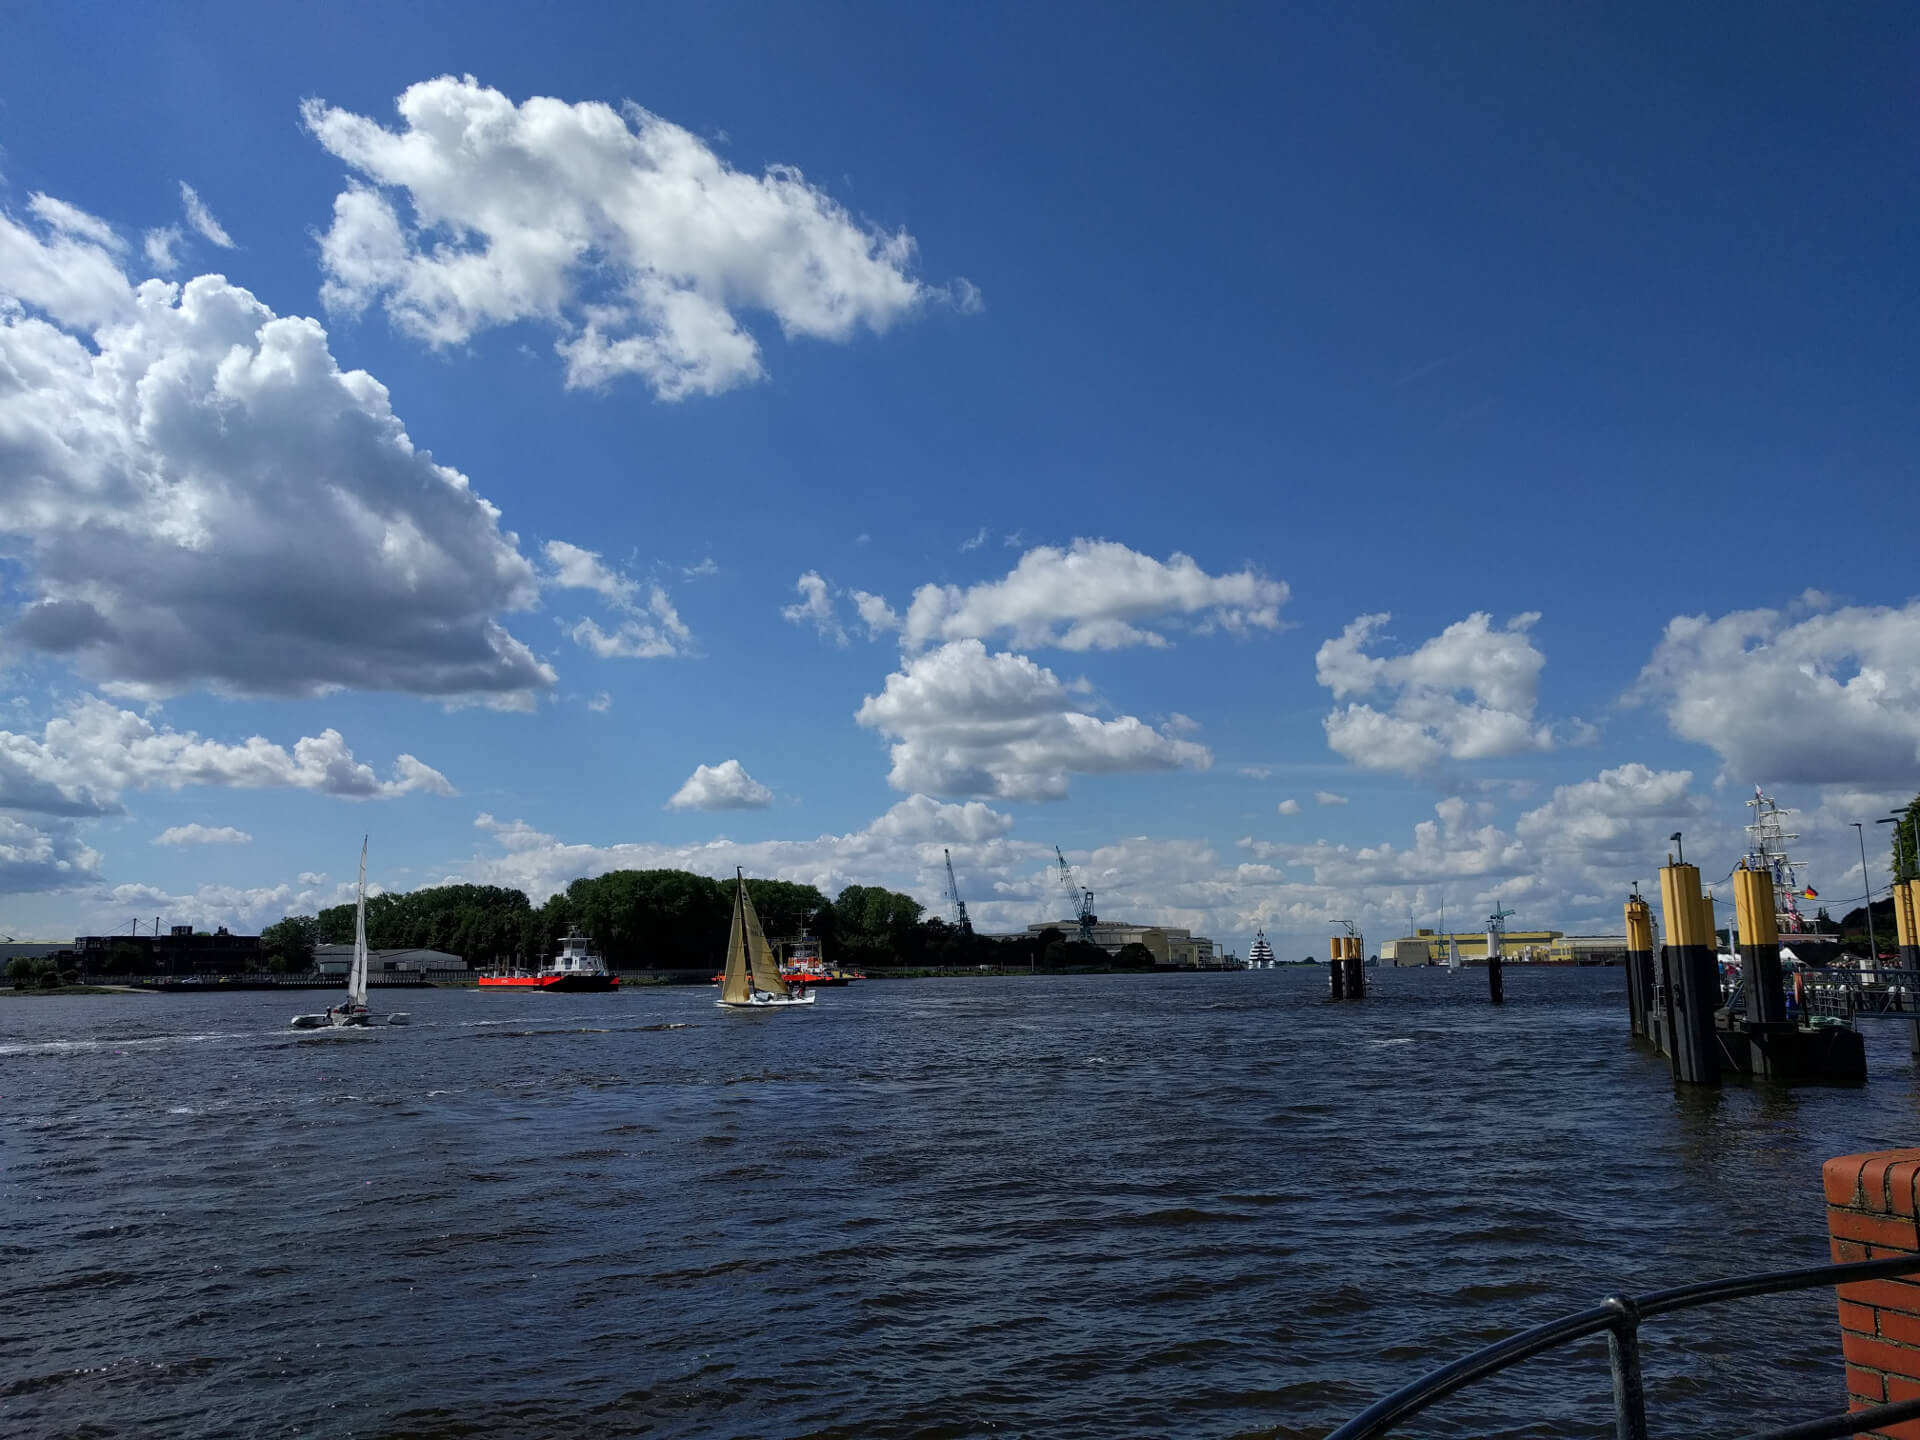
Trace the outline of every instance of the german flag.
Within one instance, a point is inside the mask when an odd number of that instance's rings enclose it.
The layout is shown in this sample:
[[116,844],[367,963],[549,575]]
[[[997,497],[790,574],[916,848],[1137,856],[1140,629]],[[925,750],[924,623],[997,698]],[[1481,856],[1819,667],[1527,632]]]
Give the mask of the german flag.
[[1800,898],[1811,900],[1818,898],[1818,893],[1813,887],[1807,886],[1801,893]]

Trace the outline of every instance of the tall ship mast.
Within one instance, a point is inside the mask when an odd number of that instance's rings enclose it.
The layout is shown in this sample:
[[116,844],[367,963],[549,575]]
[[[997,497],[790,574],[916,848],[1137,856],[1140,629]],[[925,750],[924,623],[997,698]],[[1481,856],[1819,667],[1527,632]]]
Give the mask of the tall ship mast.
[[1753,798],[1745,803],[1755,812],[1754,822],[1745,827],[1750,838],[1746,861],[1748,868],[1765,870],[1771,876],[1776,902],[1778,928],[1782,935],[1809,935],[1812,927],[1798,909],[1801,899],[1817,899],[1817,892],[1803,884],[1799,876],[1799,864],[1787,851],[1787,842],[1800,838],[1798,834],[1787,829],[1787,819],[1795,812],[1781,807],[1756,784]]

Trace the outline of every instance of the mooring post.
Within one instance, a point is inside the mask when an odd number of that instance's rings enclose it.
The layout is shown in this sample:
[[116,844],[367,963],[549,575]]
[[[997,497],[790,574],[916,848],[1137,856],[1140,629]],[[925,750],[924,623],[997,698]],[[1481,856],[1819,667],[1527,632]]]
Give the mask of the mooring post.
[[1710,911],[1699,887],[1698,867],[1670,861],[1661,871],[1664,930],[1667,936],[1668,983],[1673,1015],[1671,1050],[1674,1078],[1682,1083],[1718,1086],[1720,1082],[1720,1060],[1714,1020],[1720,997]]
[[1628,999],[1631,1032],[1635,1037],[1650,1038],[1652,1029],[1650,1021],[1653,993],[1653,955],[1651,911],[1646,902],[1636,893],[1625,905],[1626,963]]
[[1344,959],[1345,951],[1345,936],[1334,936],[1330,941],[1328,968],[1330,992],[1330,998],[1336,1000],[1345,999],[1345,974]]
[[1490,930],[1487,939],[1488,954],[1487,961],[1490,1004],[1500,1005],[1504,1003],[1504,990],[1500,933]]
[[[1843,1156],[1828,1160],[1823,1168],[1832,1261],[1841,1263],[1920,1252],[1920,1232],[1915,1219],[1915,1179],[1920,1170],[1920,1149],[1901,1149]],[[1870,1280],[1836,1287],[1849,1406],[1853,1411],[1912,1397],[1920,1388],[1920,1349],[1912,1348],[1910,1339],[1920,1332],[1920,1286],[1905,1280]],[[1912,1427],[1902,1424],[1885,1433],[1896,1435],[1912,1433]]]
[[[1910,971],[1920,969],[1920,881],[1896,879],[1892,888],[1892,897],[1897,933],[1897,964],[1900,969]],[[1920,1017],[1909,1025],[1911,1052],[1916,1064],[1920,1066]]]
[[1347,998],[1357,999],[1365,997],[1367,986],[1365,971],[1364,942],[1360,936],[1347,936],[1347,971],[1346,980]]
[[1800,1044],[1797,1025],[1787,1019],[1772,874],[1765,870],[1745,868],[1744,863],[1734,871],[1736,913],[1746,997],[1746,1026],[1751,1072],[1783,1078],[1797,1073]]
[[1747,868],[1743,865],[1734,872],[1736,910],[1746,994],[1746,1015],[1750,1022],[1769,1023],[1785,1021],[1786,1015],[1774,892],[1770,872]]

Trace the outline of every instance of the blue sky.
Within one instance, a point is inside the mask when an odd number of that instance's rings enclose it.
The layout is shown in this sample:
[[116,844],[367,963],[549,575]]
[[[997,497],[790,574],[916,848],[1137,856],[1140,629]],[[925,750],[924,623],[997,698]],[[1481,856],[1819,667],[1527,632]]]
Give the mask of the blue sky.
[[576,8],[560,14],[428,5],[309,14],[71,6],[15,15],[0,73],[0,665],[0,932],[60,936],[148,917],[250,927],[335,898],[365,831],[380,884],[486,879],[544,894],[585,872],[652,863],[899,886],[934,904],[948,847],[977,918],[1012,929],[1061,911],[1046,863],[1059,843],[1100,893],[1100,911],[1317,953],[1340,917],[1379,937],[1508,902],[1524,926],[1608,930],[1679,828],[1710,873],[1732,865],[1753,784],[1794,806],[1823,898],[1861,893],[1852,828],[1920,789],[1920,581],[1915,564],[1915,20],[1910,9],[1386,8],[1320,14],[1217,6],[1196,17],[1097,7]]

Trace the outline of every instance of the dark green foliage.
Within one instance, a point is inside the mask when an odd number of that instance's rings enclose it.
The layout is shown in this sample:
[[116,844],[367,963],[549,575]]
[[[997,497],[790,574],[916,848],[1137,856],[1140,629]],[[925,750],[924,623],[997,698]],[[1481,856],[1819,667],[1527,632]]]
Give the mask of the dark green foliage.
[[311,969],[318,928],[315,916],[289,916],[265,928],[261,934],[261,947],[269,970],[304,972]]
[[1123,947],[1114,958],[1114,968],[1138,970],[1150,969],[1157,963],[1152,953],[1145,945],[1135,942]]
[[[576,925],[614,969],[688,969],[722,965],[734,898],[734,882],[677,870],[627,870],[578,880],[537,908],[518,890],[455,884],[371,897],[367,906],[368,943],[374,949],[421,947],[454,953],[476,968],[497,962],[535,963],[554,952],[559,938]],[[854,969],[1111,968],[1104,950],[1070,940],[1057,928],[1000,942],[962,933],[909,896],[879,887],[849,886],[830,902],[815,886],[753,878],[747,887],[769,939],[815,934],[828,963]],[[355,907],[341,904],[311,916],[288,916],[262,932],[263,951],[291,971],[310,967],[313,945],[352,943]]]
[[1916,796],[1906,809],[1901,819],[1891,826],[1891,873],[1895,882],[1920,877],[1920,849],[1915,842],[1920,841],[1920,796]]
[[[526,940],[526,921],[532,910],[526,896],[517,890],[463,884],[431,887],[406,893],[390,893],[368,898],[367,909],[368,944],[373,949],[428,948],[459,955],[475,966],[519,954]],[[313,944],[351,944],[354,937],[355,905],[348,904],[325,908],[313,920]],[[264,948],[268,935],[300,917],[289,917],[262,934]]]

